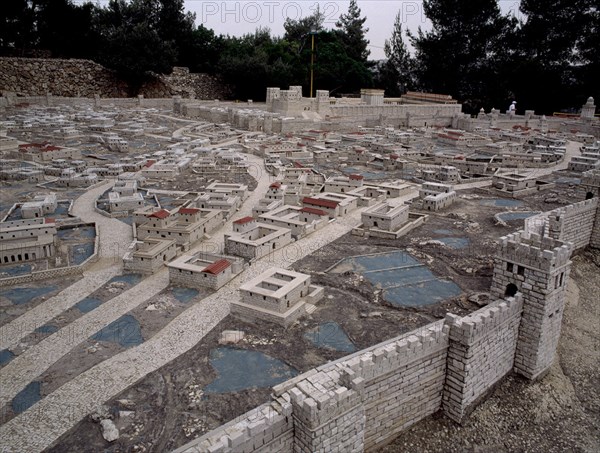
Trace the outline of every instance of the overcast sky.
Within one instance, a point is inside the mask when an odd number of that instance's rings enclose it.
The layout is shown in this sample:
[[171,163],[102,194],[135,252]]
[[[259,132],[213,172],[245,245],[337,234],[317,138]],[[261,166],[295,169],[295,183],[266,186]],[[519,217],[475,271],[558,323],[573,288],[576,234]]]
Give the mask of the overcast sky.
[[[301,18],[312,14],[318,6],[325,15],[326,27],[334,27],[340,15],[348,11],[349,1],[325,1],[303,0],[286,1],[276,0],[218,1],[185,0],[186,8],[196,13],[197,24],[203,23],[206,27],[211,28],[217,33],[239,35],[253,31],[259,26],[269,27],[274,35],[283,35],[283,24],[286,18]],[[363,17],[367,17],[366,26],[369,30],[367,36],[370,42],[371,59],[384,59],[383,47],[385,40],[391,36],[395,15],[400,11],[404,27],[416,32],[420,25],[426,30],[429,26],[422,9],[422,0],[359,0],[358,4]],[[519,0],[501,0],[500,6],[503,13],[518,14]]]
[[[185,0],[186,10],[196,13],[196,22],[214,30],[218,34],[241,35],[252,32],[259,26],[270,28],[273,35],[280,36],[284,33],[283,23],[287,17],[297,19],[313,14],[318,4],[325,17],[325,27],[333,28],[340,15],[347,12],[350,1],[280,0]],[[384,58],[383,48],[385,39],[390,39],[396,14],[400,12],[405,27],[415,32],[419,26],[427,30],[429,25],[423,13],[422,0],[357,0],[363,17],[367,17],[366,26],[369,30],[367,36],[370,42],[371,60]],[[519,0],[499,0],[502,13],[519,15],[518,8]],[[99,4],[106,5],[109,0],[100,0]]]

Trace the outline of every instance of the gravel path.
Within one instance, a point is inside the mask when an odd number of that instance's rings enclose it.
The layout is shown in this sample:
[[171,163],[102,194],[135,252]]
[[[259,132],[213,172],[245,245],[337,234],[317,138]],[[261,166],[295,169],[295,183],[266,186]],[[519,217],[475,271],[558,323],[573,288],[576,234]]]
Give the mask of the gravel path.
[[141,282],[137,285],[115,297],[56,332],[15,358],[5,366],[0,374],[0,408],[10,402],[14,396],[61,358],[82,342],[101,329],[144,302],[168,286],[168,273],[165,267],[159,272]]
[[28,311],[18,318],[0,327],[0,350],[5,349],[10,349],[16,347],[22,339],[33,332],[39,327],[45,324],[96,290],[114,276],[120,274],[120,266],[114,265],[105,269],[85,272],[83,278],[66,288],[55,296],[50,298]]

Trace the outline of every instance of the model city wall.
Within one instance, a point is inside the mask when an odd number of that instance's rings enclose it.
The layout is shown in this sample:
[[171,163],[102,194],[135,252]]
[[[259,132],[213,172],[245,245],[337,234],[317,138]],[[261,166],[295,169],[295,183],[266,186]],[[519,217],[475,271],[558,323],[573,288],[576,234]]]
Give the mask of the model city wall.
[[[356,452],[373,450],[391,441],[405,429],[439,410],[456,422],[461,423],[504,376],[514,371],[528,379],[537,379],[547,372],[554,359],[559,338],[572,250],[588,246],[600,248],[600,212],[597,195],[593,198],[546,213],[535,222],[527,222],[524,230],[500,239],[495,260],[492,294],[498,296],[495,301],[465,317],[449,314],[446,318],[314,369],[274,387],[270,402],[260,406],[178,449],[175,453],[216,452]],[[539,230],[553,234],[538,234]]]

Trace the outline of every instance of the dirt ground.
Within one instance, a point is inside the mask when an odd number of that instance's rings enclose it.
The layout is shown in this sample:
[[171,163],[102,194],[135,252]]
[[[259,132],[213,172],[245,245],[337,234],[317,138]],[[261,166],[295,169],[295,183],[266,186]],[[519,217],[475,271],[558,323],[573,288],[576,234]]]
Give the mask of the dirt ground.
[[406,431],[391,444],[381,449],[381,453],[436,452],[476,452],[480,453],[523,452],[600,452],[600,375],[599,371],[600,313],[597,296],[600,292],[600,251],[587,251],[573,258],[573,264],[568,289],[568,295],[558,353],[558,359],[545,377],[532,383],[516,375],[511,375],[504,379],[485,402],[475,409],[470,418],[461,426],[444,417],[441,413],[435,414]]
[[[219,336],[223,330],[242,330],[247,336],[234,348],[260,352],[277,359],[301,373],[326,362],[344,356],[347,352],[317,347],[305,338],[305,334],[325,322],[336,322],[358,350],[365,348],[445,316],[447,312],[464,315],[480,308],[473,296],[482,294],[483,301],[491,282],[493,259],[497,239],[522,227],[523,221],[513,221],[502,224],[494,221],[494,214],[509,210],[547,210],[564,204],[567,200],[546,201],[547,194],[530,197],[519,207],[509,208],[485,205],[483,199],[504,198],[487,190],[474,190],[458,200],[450,211],[431,214],[426,223],[406,236],[395,240],[367,239],[348,234],[292,265],[295,270],[311,273],[314,284],[325,286],[325,298],[318,303],[316,312],[287,329],[263,323],[258,324],[243,322],[231,317],[225,319],[198,345],[161,369],[151,374],[104,405],[100,412],[111,413],[122,437],[109,445],[102,439],[99,426],[92,418],[84,420],[62,437],[49,451],[56,452],[80,450],[85,447],[108,452],[142,451],[159,452],[171,450],[269,400],[270,388],[257,388],[222,394],[215,393],[205,394],[203,389],[219,376],[210,362],[210,354],[218,345]],[[461,295],[429,306],[399,308],[386,301],[381,290],[354,272],[330,273],[325,271],[343,258],[357,255],[396,251],[405,250],[431,268],[433,272],[456,283],[463,291]],[[442,416],[434,416],[422,423],[440,423],[439,431],[417,428],[414,438],[425,443],[425,432],[438,433],[429,435],[444,440],[436,451],[445,451],[446,445],[455,445],[460,452],[469,446],[458,443],[447,443],[442,436],[447,430],[458,429]],[[509,377],[490,399],[508,408],[502,396],[517,391],[512,387],[505,389],[511,382],[522,392],[531,392],[531,387],[518,378]],[[431,447],[413,440],[405,434],[401,439],[411,439],[406,445],[400,440],[385,451],[420,451]],[[448,247],[438,241],[445,236],[458,237],[468,241],[463,248]],[[510,410],[517,416],[505,415],[505,426],[520,425],[518,401]],[[503,427],[490,418],[490,426]],[[106,353],[112,355],[115,351],[101,351],[99,357]]]

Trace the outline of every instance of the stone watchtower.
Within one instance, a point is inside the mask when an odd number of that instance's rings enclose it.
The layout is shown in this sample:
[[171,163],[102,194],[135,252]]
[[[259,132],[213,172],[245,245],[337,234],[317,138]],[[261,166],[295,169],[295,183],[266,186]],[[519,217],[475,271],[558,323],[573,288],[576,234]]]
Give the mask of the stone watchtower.
[[570,257],[572,250],[572,244],[521,231],[502,238],[495,260],[493,279],[491,290],[492,296],[499,298],[513,296],[519,291],[523,296],[523,312],[519,330],[514,363],[515,371],[529,379],[535,379],[550,368],[553,362],[560,334],[566,291],[566,286],[571,264]]

